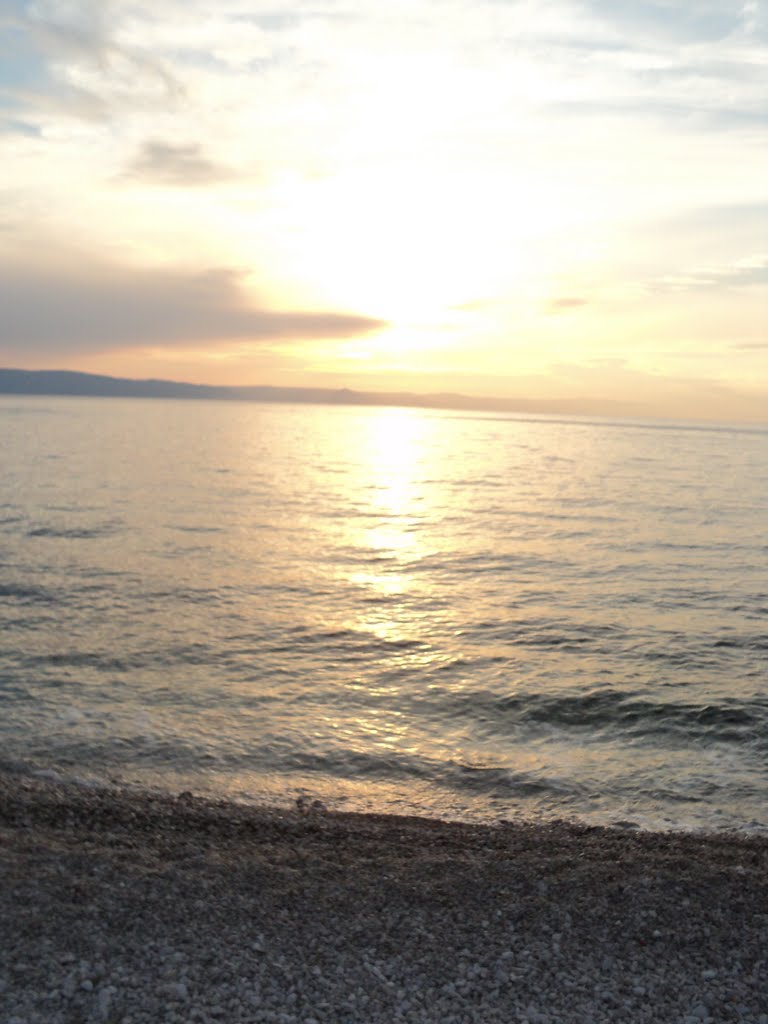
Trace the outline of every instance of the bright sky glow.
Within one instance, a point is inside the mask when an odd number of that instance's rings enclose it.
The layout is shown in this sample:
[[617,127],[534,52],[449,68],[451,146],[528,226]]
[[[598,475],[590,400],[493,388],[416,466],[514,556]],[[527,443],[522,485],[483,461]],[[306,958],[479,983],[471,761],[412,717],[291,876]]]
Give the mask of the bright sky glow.
[[384,4],[370,0],[270,0],[0,0],[0,363],[209,382],[438,391],[615,406],[617,412],[768,420],[768,113],[768,13],[757,0],[422,0]]

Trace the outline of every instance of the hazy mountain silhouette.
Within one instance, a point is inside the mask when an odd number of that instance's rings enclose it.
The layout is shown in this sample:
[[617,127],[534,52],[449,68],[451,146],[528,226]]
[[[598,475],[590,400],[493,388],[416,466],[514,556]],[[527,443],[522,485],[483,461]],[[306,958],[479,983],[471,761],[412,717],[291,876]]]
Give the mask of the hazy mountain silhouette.
[[69,371],[0,369],[0,394],[159,398],[382,406],[398,406],[482,411],[616,415],[634,415],[624,403],[591,399],[539,400],[476,397],[450,393],[422,394],[403,392],[370,392],[345,389],[257,386],[246,387],[201,385],[152,379],[136,380]]

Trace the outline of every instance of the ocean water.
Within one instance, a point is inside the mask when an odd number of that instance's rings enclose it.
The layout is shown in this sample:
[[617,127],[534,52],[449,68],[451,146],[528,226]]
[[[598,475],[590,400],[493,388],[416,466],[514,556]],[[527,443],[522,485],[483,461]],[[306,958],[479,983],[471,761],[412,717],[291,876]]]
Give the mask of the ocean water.
[[521,417],[403,409],[5,396],[0,399],[0,765],[14,770],[286,804],[302,796],[336,807],[470,819],[562,818],[657,827],[767,829],[768,816],[768,429]]

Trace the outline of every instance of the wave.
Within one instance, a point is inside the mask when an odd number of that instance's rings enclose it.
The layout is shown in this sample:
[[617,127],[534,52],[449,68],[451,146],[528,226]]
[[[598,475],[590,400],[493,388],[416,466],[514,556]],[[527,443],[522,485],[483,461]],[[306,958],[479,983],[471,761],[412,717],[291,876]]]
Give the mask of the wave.
[[151,652],[118,655],[78,650],[55,652],[40,655],[28,654],[24,657],[24,664],[30,667],[37,665],[64,668],[86,668],[108,673],[124,673],[139,668],[151,667],[156,664],[156,659]]
[[471,717],[487,726],[487,731],[504,734],[530,727],[548,727],[569,732],[579,731],[615,737],[656,740],[664,736],[685,742],[752,743],[768,748],[768,698],[756,697],[751,700],[725,700],[719,703],[698,704],[694,702],[655,701],[636,693],[608,689],[583,693],[549,695],[525,693],[506,696],[466,694],[458,701],[454,714]]
[[112,523],[106,523],[89,527],[62,527],[44,526],[32,528],[27,532],[27,536],[31,538],[83,539],[93,539],[113,535],[117,530],[119,525]]
[[7,598],[23,604],[54,604],[58,602],[58,598],[47,588],[22,584],[0,584],[0,600]]
[[345,629],[317,631],[297,627],[292,630],[286,630],[282,639],[276,643],[265,643],[261,641],[261,650],[270,653],[285,653],[297,650],[317,647],[329,649],[335,659],[344,660],[351,655],[363,655],[371,653],[384,653],[388,651],[403,651],[423,649],[429,646],[428,642],[417,638],[399,637],[395,638],[383,637],[371,631]]
[[443,761],[396,751],[389,753],[367,752],[343,748],[336,749],[316,752],[296,751],[279,759],[278,766],[281,772],[307,773],[344,779],[395,782],[399,780],[422,780],[449,790],[510,798],[532,797],[547,794],[554,796],[577,795],[583,788],[574,780],[516,770],[504,766],[475,764],[450,759]]
[[712,646],[715,648],[744,648],[752,650],[768,650],[768,636],[761,634],[759,635],[750,635],[737,637],[721,638],[713,641]]

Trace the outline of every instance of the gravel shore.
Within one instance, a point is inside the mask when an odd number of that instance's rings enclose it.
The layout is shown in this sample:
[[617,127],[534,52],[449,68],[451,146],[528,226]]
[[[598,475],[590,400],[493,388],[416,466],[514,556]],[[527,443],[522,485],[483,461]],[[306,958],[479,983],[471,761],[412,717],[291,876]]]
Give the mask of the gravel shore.
[[641,833],[568,824],[476,826],[418,819],[326,813],[322,808],[278,810],[118,790],[97,790],[0,773],[0,1023],[14,1024],[194,1024],[198,1022],[268,1024],[619,1024],[623,1022],[768,1024],[768,838],[752,836]]

